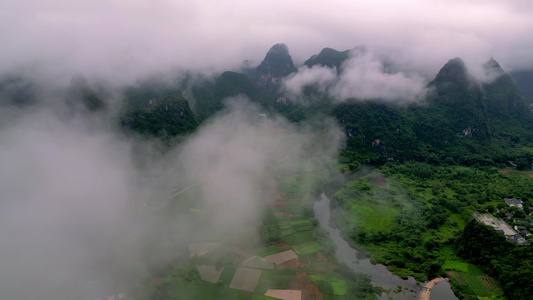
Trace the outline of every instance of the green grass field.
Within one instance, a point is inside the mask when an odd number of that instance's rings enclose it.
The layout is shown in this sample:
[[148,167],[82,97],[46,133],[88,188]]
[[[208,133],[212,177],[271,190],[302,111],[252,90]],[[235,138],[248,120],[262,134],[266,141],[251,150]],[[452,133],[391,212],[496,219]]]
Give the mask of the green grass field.
[[466,273],[476,276],[484,275],[482,271],[477,267],[474,265],[464,262],[457,261],[451,260],[446,260],[442,267],[442,269],[448,271],[448,270]]
[[471,220],[472,216],[468,214],[468,218],[462,214],[451,214],[450,216],[450,220],[454,221],[456,223],[459,230],[463,230],[469,220]]
[[219,279],[220,283],[221,281],[224,286],[229,286],[231,282],[236,271],[236,268],[234,267],[225,267]]
[[297,252],[298,254],[303,255],[315,253],[319,250],[318,249],[317,245],[313,242],[309,242],[298,245],[296,245],[292,246],[293,250]]
[[276,246],[269,246],[267,247],[266,247],[256,250],[255,254],[260,257],[264,257],[269,255],[281,252]]
[[461,278],[466,282],[468,287],[477,295],[486,296],[490,295],[490,294],[487,290],[483,284],[478,278],[479,277],[470,273],[458,272]]
[[465,273],[469,271],[469,268],[468,263],[456,261],[446,260],[443,265],[442,268],[443,270],[448,271],[448,270],[461,272],[465,272]]
[[302,232],[297,232],[283,237],[284,241],[291,245],[296,245],[308,242],[312,242],[313,240],[313,236],[311,232],[309,231],[300,231]]
[[472,293],[478,296],[484,296],[491,300],[492,295],[501,295],[503,292],[501,288],[496,280],[484,274],[479,268],[474,265],[463,262],[451,260],[446,260],[442,267],[443,270],[447,271],[448,275],[456,280],[463,287],[461,288],[463,292]]
[[333,292],[334,295],[338,295],[341,296],[346,294],[346,282],[341,278],[337,276],[333,275],[311,275],[309,276],[312,281],[316,283],[320,286],[320,282],[327,282],[331,285]]
[[388,231],[393,225],[394,219],[399,212],[397,208],[385,205],[373,205],[369,204],[363,205],[355,204],[351,206],[351,211],[355,219],[357,224],[365,228],[371,228],[377,231]]
[[281,231],[281,235],[284,236],[292,234],[294,234],[296,231],[291,227],[292,228],[282,229]]
[[368,176],[352,182],[336,193],[334,197],[342,199],[347,210],[342,215],[341,220],[337,220],[338,225],[345,231],[351,231],[354,227],[363,229],[368,232],[389,232],[394,225],[395,219],[399,214],[410,211],[413,207],[412,201],[406,194],[404,190],[400,185],[393,183],[389,183],[385,186],[374,186],[372,176]]
[[285,205],[285,206],[281,208],[277,208],[276,211],[285,212],[292,214],[298,214],[301,212],[302,208],[302,206],[301,205],[289,204],[290,205]]
[[272,271],[263,271],[259,280],[259,283],[255,291],[258,294],[264,294],[269,289],[291,289],[291,285],[297,283],[297,279],[295,274],[287,274],[286,272]]
[[298,220],[295,220],[290,222],[290,225],[294,227],[298,226],[307,225],[311,225],[311,222],[307,219],[302,219]]

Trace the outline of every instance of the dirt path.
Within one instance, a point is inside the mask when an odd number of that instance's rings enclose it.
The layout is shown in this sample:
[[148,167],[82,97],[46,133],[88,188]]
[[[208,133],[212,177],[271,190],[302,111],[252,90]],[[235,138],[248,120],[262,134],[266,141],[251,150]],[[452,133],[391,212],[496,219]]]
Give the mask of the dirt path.
[[438,277],[439,278],[434,278],[434,279],[428,282],[423,286],[418,298],[420,300],[429,300],[430,298],[430,293],[432,288],[438,283],[442,281],[446,280],[446,278]]

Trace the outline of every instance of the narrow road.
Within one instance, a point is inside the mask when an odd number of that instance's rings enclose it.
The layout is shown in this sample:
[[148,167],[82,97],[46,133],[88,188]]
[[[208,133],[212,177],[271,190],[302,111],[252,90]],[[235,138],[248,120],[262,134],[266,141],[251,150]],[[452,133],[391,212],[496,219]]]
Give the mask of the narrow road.
[[169,199],[173,198],[184,192],[190,188],[196,185],[203,183],[203,182],[207,180],[206,179],[202,179],[204,180],[201,180],[186,187],[181,190],[173,195],[167,198]]
[[430,298],[430,293],[432,288],[438,283],[442,281],[446,280],[446,278],[438,277],[428,282],[423,286],[418,298],[420,300],[429,300]]

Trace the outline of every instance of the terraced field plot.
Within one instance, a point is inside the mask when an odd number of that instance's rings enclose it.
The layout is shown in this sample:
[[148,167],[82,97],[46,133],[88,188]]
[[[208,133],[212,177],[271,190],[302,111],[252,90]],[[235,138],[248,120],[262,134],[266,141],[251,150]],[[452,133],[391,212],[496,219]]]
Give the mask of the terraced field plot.
[[302,232],[297,232],[283,237],[284,241],[291,245],[295,245],[313,241],[313,236],[311,232],[309,231],[300,231]]
[[207,286],[184,287],[185,286],[175,287],[170,289],[168,294],[170,299],[196,299],[200,300],[207,299],[220,299],[237,300],[241,300],[250,299],[251,293],[246,292],[233,289],[227,287],[223,287],[212,285],[205,285]]
[[478,276],[468,273],[458,272],[459,276],[466,282],[468,287],[476,294],[478,295],[487,296],[491,294],[487,291],[487,290],[483,284],[478,278]]
[[446,272],[448,276],[454,279],[462,286],[465,287],[460,289],[467,294],[472,293],[477,296],[492,297],[492,295],[499,295],[503,294],[503,291],[496,280],[488,276],[484,275],[476,275],[469,273],[450,271]]
[[499,283],[493,278],[488,276],[478,276],[478,278],[482,283],[487,290],[487,291],[492,292],[503,293],[503,290]]
[[[346,285],[345,281],[341,278],[333,275],[310,275],[311,280],[319,285],[319,287],[324,285],[328,285],[329,284],[331,286],[332,294],[341,296],[346,294]],[[325,292],[330,289],[327,286],[326,291],[322,292]]]
[[257,256],[264,257],[273,254],[281,252],[276,246],[269,246],[257,250],[256,253]]
[[464,262],[447,260],[443,265],[443,270],[445,270],[447,275],[457,281],[461,287],[462,291],[468,294],[473,294],[477,296],[484,296],[491,300],[492,295],[500,295],[504,292],[495,279],[488,276],[482,272],[479,268],[474,265]]
[[[279,289],[284,290],[299,289],[299,285],[297,279],[295,270],[280,270],[282,271],[263,271],[259,280],[259,284],[256,289],[256,294],[264,294],[267,290],[272,289]],[[287,273],[286,271],[291,271]]]
[[235,274],[236,270],[236,268],[234,267],[225,267],[222,273],[219,278],[219,280],[223,285],[228,286],[229,286]]
[[456,271],[461,272],[468,272],[469,270],[469,264],[464,262],[447,260],[444,264],[443,263],[442,269],[447,271],[448,270]]
[[305,255],[315,253],[319,250],[318,249],[317,245],[313,242],[309,242],[293,246],[293,249],[300,255]]

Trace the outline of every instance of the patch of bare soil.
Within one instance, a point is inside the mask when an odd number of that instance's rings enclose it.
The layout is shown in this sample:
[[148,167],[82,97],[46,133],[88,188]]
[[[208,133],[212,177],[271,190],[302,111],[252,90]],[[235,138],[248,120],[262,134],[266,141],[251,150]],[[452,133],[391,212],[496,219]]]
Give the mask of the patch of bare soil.
[[151,281],[152,285],[157,286],[161,285],[165,282],[165,278],[163,277],[155,277],[154,279],[153,277]]
[[374,185],[377,186],[386,186],[386,180],[385,176],[378,176],[374,181]]
[[298,267],[298,260],[292,260],[281,264],[276,267],[281,270],[286,269],[291,269],[296,270]]
[[302,300],[322,300],[323,296],[316,285],[310,280],[306,272],[297,272],[297,276],[302,292]]
[[327,262],[328,260],[324,254],[320,252],[318,252],[316,253],[318,262]]

